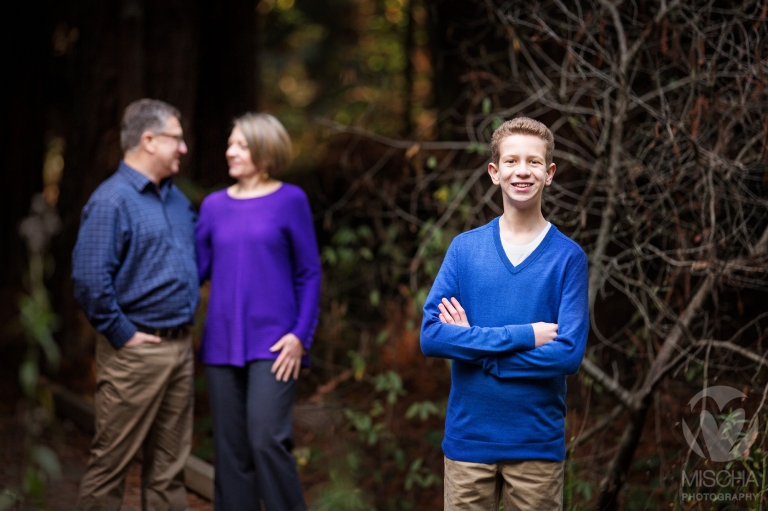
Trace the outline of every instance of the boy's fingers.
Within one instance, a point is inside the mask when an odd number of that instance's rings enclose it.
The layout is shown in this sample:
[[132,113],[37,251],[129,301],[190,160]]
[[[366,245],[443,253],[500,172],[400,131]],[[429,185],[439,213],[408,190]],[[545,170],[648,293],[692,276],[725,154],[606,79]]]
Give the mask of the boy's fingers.
[[447,310],[449,311],[452,316],[458,314],[457,310],[454,307],[446,298],[443,298],[442,301]]
[[467,323],[466,312],[456,298],[452,297],[451,300],[452,303],[457,310],[458,311],[459,319],[461,323]]
[[[439,309],[444,316],[448,323],[455,319],[454,315],[456,314],[455,310],[451,311],[452,307],[448,309],[443,302],[437,305]],[[441,299],[447,303],[446,299],[445,298]]]

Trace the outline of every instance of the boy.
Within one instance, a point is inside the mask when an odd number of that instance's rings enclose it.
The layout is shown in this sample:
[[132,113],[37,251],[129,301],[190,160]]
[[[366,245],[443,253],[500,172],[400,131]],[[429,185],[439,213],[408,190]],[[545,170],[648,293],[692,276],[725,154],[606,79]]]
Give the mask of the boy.
[[492,159],[487,168],[493,183],[502,189],[504,214],[486,225],[457,236],[450,245],[425,305],[420,344],[426,356],[452,359],[452,381],[442,447],[445,455],[445,511],[497,509],[502,494],[505,510],[562,510],[563,469],[565,454],[565,409],[566,375],[577,372],[584,353],[589,326],[586,255],[580,247],[545,220],[541,210],[543,187],[550,185],[557,167],[552,161],[554,141],[551,131],[539,121],[521,117],[504,123],[492,135]]

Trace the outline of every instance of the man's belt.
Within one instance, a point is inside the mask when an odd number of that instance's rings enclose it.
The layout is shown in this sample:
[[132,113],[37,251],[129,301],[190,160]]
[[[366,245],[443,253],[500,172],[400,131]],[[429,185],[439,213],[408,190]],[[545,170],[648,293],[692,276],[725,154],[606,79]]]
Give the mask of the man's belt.
[[154,328],[141,325],[135,325],[138,331],[144,333],[167,339],[178,339],[187,335],[189,331],[188,325],[182,325],[174,327],[162,328]]

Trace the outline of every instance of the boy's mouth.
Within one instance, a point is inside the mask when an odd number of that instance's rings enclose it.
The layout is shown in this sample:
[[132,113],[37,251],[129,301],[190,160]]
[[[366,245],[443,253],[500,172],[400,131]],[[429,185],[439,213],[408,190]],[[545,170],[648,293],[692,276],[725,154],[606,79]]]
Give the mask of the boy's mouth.
[[532,184],[528,183],[513,183],[513,186],[517,188],[522,189],[527,188],[532,186]]

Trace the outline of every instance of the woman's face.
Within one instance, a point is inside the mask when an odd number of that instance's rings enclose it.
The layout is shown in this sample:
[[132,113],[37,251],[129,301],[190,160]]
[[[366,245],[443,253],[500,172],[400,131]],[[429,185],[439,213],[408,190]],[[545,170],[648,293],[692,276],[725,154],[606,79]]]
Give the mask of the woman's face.
[[245,138],[239,127],[235,126],[232,131],[228,141],[228,147],[226,153],[226,157],[229,167],[229,175],[236,179],[251,177],[259,172],[252,160],[251,153]]

